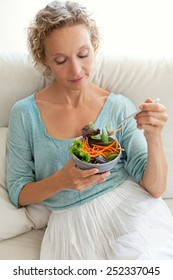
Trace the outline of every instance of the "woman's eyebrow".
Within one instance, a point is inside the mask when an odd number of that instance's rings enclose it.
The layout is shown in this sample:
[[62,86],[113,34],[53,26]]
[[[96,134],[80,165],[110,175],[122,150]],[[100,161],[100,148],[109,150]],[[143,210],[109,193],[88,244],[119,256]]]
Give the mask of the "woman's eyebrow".
[[[51,57],[62,56],[66,57],[68,56],[63,53],[54,53],[56,54],[52,54]],[[77,51],[77,52],[80,51],[85,48],[88,49],[89,49],[89,46],[88,45],[84,45],[80,47]]]
[[51,57],[62,56],[67,57],[65,54],[61,53],[54,53],[56,54],[52,54]]

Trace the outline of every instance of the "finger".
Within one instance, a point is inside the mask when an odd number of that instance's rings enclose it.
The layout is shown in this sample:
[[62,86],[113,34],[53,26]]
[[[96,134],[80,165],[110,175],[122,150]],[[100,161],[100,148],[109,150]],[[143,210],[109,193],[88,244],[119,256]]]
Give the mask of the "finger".
[[143,111],[150,111],[161,112],[165,112],[167,110],[165,106],[163,104],[157,103],[149,102],[147,103],[143,103],[138,107]]
[[157,98],[154,100],[151,98],[147,98],[145,101],[145,103],[159,103],[160,99],[161,98]]
[[166,122],[153,118],[155,119],[150,119],[149,121],[143,122],[138,122],[137,125],[138,128],[143,129],[148,126],[155,127],[160,127],[160,128],[164,127],[165,123]]
[[68,163],[70,167],[74,167],[78,170],[76,170],[80,176],[81,173],[81,177],[87,177],[98,173],[100,171],[96,168],[92,168],[85,170],[83,170],[77,167],[75,164],[74,160],[71,158],[70,159],[68,162]]
[[138,118],[137,121],[137,127],[140,129],[144,129],[144,125],[145,127],[147,126],[158,127],[163,128],[168,118],[166,114],[161,114],[160,116],[159,112],[157,115],[155,112],[154,116],[155,114],[154,118],[153,115],[150,115],[146,117],[146,116]]
[[147,111],[143,111],[143,112],[135,116],[137,117],[135,119],[139,122],[151,122],[155,119],[162,120],[160,121],[166,122],[168,120],[168,116],[166,112],[161,112]]
[[87,177],[84,178],[80,184],[79,183],[78,189],[81,189],[82,190],[87,188],[95,184],[96,184],[106,181],[107,177],[110,175],[110,171],[108,171],[106,172],[97,174],[93,176]]
[[153,103],[155,101],[153,99],[149,98],[148,97],[145,101],[145,103]]
[[96,168],[92,168],[85,170],[80,169],[77,167],[76,167],[78,170],[79,177],[83,178],[92,176],[93,175],[98,174],[99,170]]

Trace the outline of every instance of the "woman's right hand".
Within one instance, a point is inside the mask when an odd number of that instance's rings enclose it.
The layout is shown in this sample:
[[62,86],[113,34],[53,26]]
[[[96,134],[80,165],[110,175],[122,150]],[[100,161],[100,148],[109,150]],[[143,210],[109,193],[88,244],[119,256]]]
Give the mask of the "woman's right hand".
[[100,183],[105,181],[107,176],[111,173],[109,171],[99,174],[97,168],[94,168],[86,170],[82,170],[76,167],[74,162],[72,158],[64,165],[64,167],[56,173],[58,173],[58,185],[62,183],[62,189],[66,189],[83,190],[97,183]]

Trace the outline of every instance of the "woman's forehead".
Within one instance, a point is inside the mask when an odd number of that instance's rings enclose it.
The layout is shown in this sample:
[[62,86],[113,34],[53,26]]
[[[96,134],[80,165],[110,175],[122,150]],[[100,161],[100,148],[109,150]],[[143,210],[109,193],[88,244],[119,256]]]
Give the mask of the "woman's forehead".
[[82,25],[75,25],[77,26],[64,27],[60,29],[54,30],[45,40],[44,45],[45,51],[49,53],[51,56],[56,54],[58,53],[62,54],[72,52],[81,51],[79,50],[86,47],[90,48],[92,45],[90,35],[86,27]]

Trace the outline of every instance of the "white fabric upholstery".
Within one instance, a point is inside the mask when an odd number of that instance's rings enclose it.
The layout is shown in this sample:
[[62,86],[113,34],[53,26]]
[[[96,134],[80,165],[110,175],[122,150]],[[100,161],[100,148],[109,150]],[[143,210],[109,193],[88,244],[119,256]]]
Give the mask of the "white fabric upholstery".
[[28,58],[27,53],[6,52],[0,51],[0,127],[3,126],[7,127],[8,125],[9,113],[12,106],[14,102],[27,96],[45,86],[45,81],[43,77],[34,70]]
[[25,208],[16,209],[16,207],[10,203],[9,198],[8,200],[8,195],[7,191],[0,187],[0,236],[0,240],[7,239],[31,230],[33,226],[31,221],[27,218],[25,211],[26,211]]
[[[44,230],[50,213],[44,206],[40,204],[18,209],[13,206],[9,200],[6,185],[6,149],[8,128],[9,113],[13,104],[18,100],[27,96],[34,92],[39,90],[47,85],[48,81],[35,71],[31,63],[29,62],[27,53],[4,52],[0,52],[0,162],[0,241],[0,259],[7,258],[22,259],[35,259],[39,258],[39,248]],[[169,168],[167,189],[164,196],[173,214],[173,185],[172,181],[173,165],[173,150],[172,146],[173,140],[173,119],[172,115],[173,105],[173,59],[167,60],[163,58],[159,60],[143,59],[139,59],[124,57],[114,57],[107,55],[99,55],[96,60],[95,66],[93,70],[92,80],[97,84],[113,92],[118,92],[127,96],[133,100],[137,106],[148,97],[155,98],[159,97],[168,110],[169,120],[164,130],[164,146],[168,161]],[[18,247],[18,243],[20,249],[18,254],[14,258],[14,252],[12,253],[10,248],[14,249]],[[25,243],[27,249],[22,250],[21,246],[25,247]]]
[[40,248],[42,239],[44,234],[44,230],[42,229],[38,229],[40,230],[32,230],[23,234],[22,234],[10,239],[1,241],[0,244],[0,260],[38,260],[40,257]]
[[32,229],[37,229],[44,228],[46,225],[48,220],[49,214],[49,212],[46,207],[40,204],[36,205],[38,204],[32,205],[27,207],[17,208],[11,203],[8,197],[8,192],[0,186],[0,237],[0,241],[3,240],[14,237],[21,234],[29,231]]

